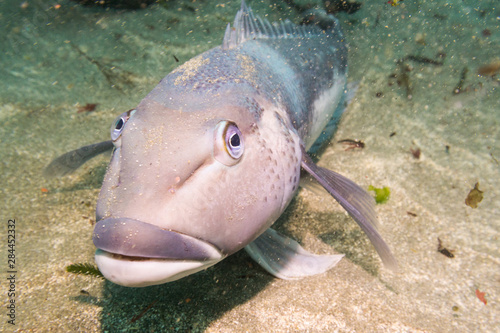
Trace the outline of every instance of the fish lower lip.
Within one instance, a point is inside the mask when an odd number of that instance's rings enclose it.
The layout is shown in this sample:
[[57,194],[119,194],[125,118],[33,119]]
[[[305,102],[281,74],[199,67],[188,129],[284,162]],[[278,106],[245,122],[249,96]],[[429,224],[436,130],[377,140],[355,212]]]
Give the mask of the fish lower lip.
[[223,259],[223,256],[217,259],[201,260],[185,260],[163,259],[146,258],[126,256],[115,254],[97,249],[95,256],[96,262],[101,272],[105,278],[116,284],[128,287],[142,287],[160,284],[177,280],[185,276],[198,272],[211,266]]
[[114,256],[116,260],[121,256],[128,261],[134,261],[152,259],[162,259],[185,260],[203,261],[208,260],[220,260],[223,255],[216,247],[209,243],[199,239],[172,231],[166,230],[152,224],[128,218],[107,218],[98,222],[95,226],[93,236],[93,242],[97,248]]

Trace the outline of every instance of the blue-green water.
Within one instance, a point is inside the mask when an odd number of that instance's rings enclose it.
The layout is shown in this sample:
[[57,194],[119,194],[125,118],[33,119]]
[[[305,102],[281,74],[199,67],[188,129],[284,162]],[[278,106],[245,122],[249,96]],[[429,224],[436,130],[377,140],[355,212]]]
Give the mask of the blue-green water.
[[[339,172],[364,186],[389,187],[392,195],[387,203],[377,206],[382,234],[400,261],[401,271],[395,274],[383,268],[368,240],[331,198],[302,190],[279,223],[281,229],[315,252],[337,252],[347,254],[338,266],[324,275],[298,281],[280,281],[268,275],[241,252],[214,267],[174,283],[141,289],[126,288],[95,278],[68,274],[64,268],[71,263],[93,262],[94,247],[91,241],[95,204],[107,163],[105,156],[96,159],[69,177],[47,181],[40,174],[50,160],[70,149],[108,139],[110,125],[117,115],[134,107],[168,72],[192,57],[220,43],[227,23],[232,22],[240,2],[194,1],[170,1],[134,11],[82,7],[70,1],[0,1],[0,106],[2,242],[0,249],[2,280],[8,281],[8,219],[16,219],[16,296],[8,296],[9,284],[1,284],[2,306],[0,330],[141,332],[186,331],[324,331],[391,332],[408,331],[446,332],[465,331],[498,332],[500,281],[500,163],[500,73],[500,9],[496,1],[404,1],[393,7],[385,1],[365,1],[358,13],[337,13],[349,45],[349,81],[360,84],[334,139],[318,163]],[[274,21],[284,17],[299,23],[302,16],[283,2],[249,1],[249,5],[260,15]],[[485,197],[475,210],[465,205],[464,199],[477,181]],[[364,140],[366,148],[345,151],[340,139]],[[16,326],[9,324],[6,305],[14,298],[16,309]],[[450,259],[437,251],[438,238],[456,256]],[[442,62],[442,66],[418,60],[420,56]],[[466,68],[460,94],[453,94]],[[494,69],[482,76],[477,73],[488,64]],[[86,104],[98,104],[92,112],[81,111]],[[485,292],[486,305],[477,297],[476,291]],[[414,158],[410,150],[421,149],[420,159]]]

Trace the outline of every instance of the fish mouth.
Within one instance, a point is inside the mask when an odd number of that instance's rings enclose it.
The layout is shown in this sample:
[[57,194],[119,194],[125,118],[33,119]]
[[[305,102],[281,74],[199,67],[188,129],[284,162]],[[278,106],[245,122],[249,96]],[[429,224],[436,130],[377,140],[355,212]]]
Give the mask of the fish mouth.
[[98,222],[95,226],[93,236],[93,242],[98,249],[95,255],[95,260],[102,274],[110,281],[123,286],[138,287],[160,284],[176,280],[214,265],[225,257],[222,252],[213,245],[205,241],[174,231],[164,229],[152,224],[128,218],[107,218]]

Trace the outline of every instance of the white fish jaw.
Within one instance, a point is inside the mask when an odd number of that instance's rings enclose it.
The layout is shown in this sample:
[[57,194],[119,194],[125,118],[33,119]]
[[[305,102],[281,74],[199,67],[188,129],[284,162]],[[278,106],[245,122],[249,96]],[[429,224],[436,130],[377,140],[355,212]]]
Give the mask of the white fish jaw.
[[97,250],[95,256],[95,260],[101,272],[106,279],[116,284],[128,287],[143,287],[171,282],[205,269],[217,263],[224,258],[207,260],[206,261],[190,260],[156,259],[136,259],[113,254],[101,250]]
[[98,222],[95,227],[93,237],[94,243],[98,249],[95,256],[96,262],[103,275],[109,280],[117,284],[125,286],[136,287],[160,284],[176,280],[199,271],[213,265],[225,257],[216,247],[206,241],[172,231],[163,229],[151,224],[129,218],[107,218]]

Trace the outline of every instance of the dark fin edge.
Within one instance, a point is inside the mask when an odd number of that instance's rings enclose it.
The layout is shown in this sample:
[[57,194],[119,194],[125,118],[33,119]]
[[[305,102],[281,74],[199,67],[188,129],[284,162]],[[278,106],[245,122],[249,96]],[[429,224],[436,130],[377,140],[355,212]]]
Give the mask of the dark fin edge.
[[318,166],[314,163],[302,147],[302,161],[301,166],[329,192],[358,224],[368,237],[386,266],[392,270],[397,272],[398,266],[397,262],[388,246],[376,229],[378,222],[375,210],[375,203],[374,198],[363,189],[352,181],[341,175],[332,171]]
[[66,153],[56,158],[44,169],[43,174],[46,178],[60,177],[72,173],[87,161],[97,156],[113,149],[114,145],[112,141],[108,140],[76,149]]

